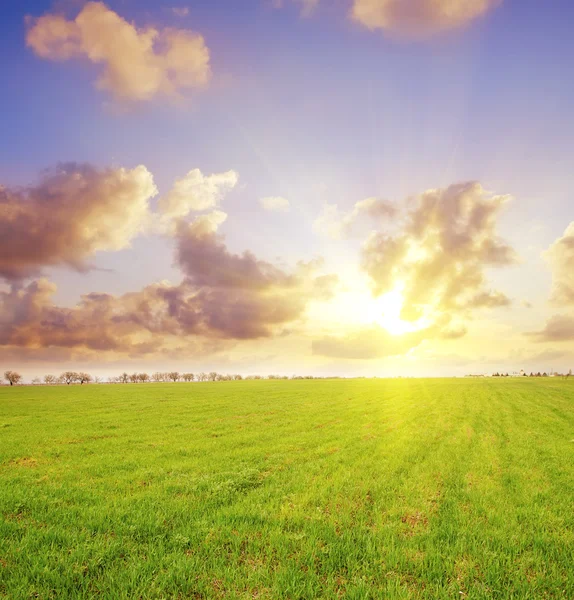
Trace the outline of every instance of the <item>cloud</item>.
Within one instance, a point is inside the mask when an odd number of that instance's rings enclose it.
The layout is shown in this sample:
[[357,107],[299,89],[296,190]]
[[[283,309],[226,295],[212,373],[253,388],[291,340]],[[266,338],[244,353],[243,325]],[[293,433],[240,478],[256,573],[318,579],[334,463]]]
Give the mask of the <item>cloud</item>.
[[313,227],[316,232],[322,235],[335,239],[343,239],[351,236],[356,226],[365,216],[378,223],[393,219],[398,213],[397,208],[387,201],[376,198],[368,198],[356,203],[351,211],[345,213],[341,213],[336,205],[332,204],[325,204],[321,213],[313,223]]
[[197,289],[204,302],[204,316],[209,327],[223,335],[241,339],[271,336],[277,328],[301,317],[308,303],[313,299],[322,300],[328,299],[334,291],[334,276],[316,275],[318,264],[314,262],[298,264],[290,273],[258,257],[248,251],[238,254],[230,253],[217,229],[227,216],[219,210],[208,214],[198,216],[191,224],[179,220],[175,234],[176,244],[176,260],[186,277],[185,281],[190,286]]
[[190,11],[188,7],[172,7],[171,12],[175,15],[181,18],[185,17],[189,15]]
[[66,163],[44,173],[38,185],[20,189],[0,187],[0,275],[11,280],[36,274],[44,266],[66,264],[77,269],[85,269],[87,259],[99,251],[116,251],[126,247],[134,237],[144,230],[150,216],[148,201],[158,193],[151,174],[143,165],[132,169],[118,168],[98,169],[87,164]]
[[[292,0],[301,5],[301,17],[308,17],[312,15],[315,11],[319,4],[320,0]],[[272,6],[277,9],[284,7],[284,0],[272,0]]]
[[290,208],[290,204],[289,200],[282,197],[266,197],[259,200],[260,204],[264,210],[278,212],[289,212]]
[[183,286],[175,286],[165,283],[153,284],[137,292],[117,296],[101,293],[85,294],[73,308],[57,307],[51,300],[58,288],[46,279],[40,279],[22,287],[15,285],[7,292],[0,292],[0,348],[35,351],[37,356],[41,356],[46,348],[59,351],[66,349],[78,352],[96,351],[99,359],[103,352],[133,356],[157,355],[168,352],[188,334],[195,334],[192,344],[186,345],[189,353],[194,346],[204,353],[222,348],[216,341],[200,335],[205,332],[201,314],[201,300],[197,300],[195,292]]
[[570,341],[574,340],[574,317],[563,315],[556,315],[547,320],[544,328],[539,331],[529,332],[526,334],[538,342],[555,342]]
[[103,3],[88,1],[73,21],[59,14],[47,14],[38,18],[27,18],[26,44],[40,57],[48,60],[61,61],[84,58],[104,68],[96,84],[97,89],[109,92],[117,101],[148,101],[158,96],[178,97],[185,90],[206,88],[211,76],[210,54],[203,37],[195,32],[181,29],[167,28],[161,30],[151,27],[140,29],[125,20]]
[[307,305],[313,301],[328,301],[338,285],[338,276],[320,274],[321,261],[299,263],[289,272],[258,258],[252,253],[233,254],[227,249],[223,237],[216,232],[227,216],[221,210],[196,217],[190,224],[179,220],[175,234],[177,260],[185,277],[180,284],[156,283],[137,291],[118,296],[102,293],[85,294],[75,307],[58,307],[52,300],[57,286],[43,278],[24,286],[14,282],[8,291],[0,292],[0,348],[42,350],[46,348],[69,349],[135,356],[152,355],[172,352],[183,343],[207,351],[216,351],[240,340],[267,338],[283,334],[288,325],[304,317]]
[[490,195],[476,182],[452,185],[445,189],[429,190],[413,200],[398,230],[394,232],[373,232],[362,247],[362,267],[371,278],[374,294],[378,295],[400,287],[404,298],[401,319],[414,321],[424,316],[463,313],[475,308],[509,305],[510,301],[500,292],[486,290],[486,267],[501,267],[513,264],[517,260],[514,251],[497,234],[497,217],[510,197]]
[[369,29],[374,30],[378,29],[410,37],[422,37],[462,27],[483,16],[498,4],[501,0],[354,0],[351,11],[351,15],[354,20]]
[[235,171],[231,170],[226,172],[209,175],[203,175],[199,169],[192,169],[184,177],[177,179],[171,191],[159,200],[159,209],[165,215],[171,218],[177,218],[186,216],[191,212],[205,211],[216,207],[226,194],[237,185],[239,177]]
[[544,256],[550,265],[552,273],[552,284],[551,301],[560,305],[574,305],[574,223],[572,221],[565,231],[563,236],[556,240],[544,254]]
[[345,336],[326,336],[312,342],[312,348],[313,354],[334,358],[364,360],[382,358],[404,354],[417,346],[428,337],[429,332],[425,330],[393,336],[380,326],[372,326],[351,333]]

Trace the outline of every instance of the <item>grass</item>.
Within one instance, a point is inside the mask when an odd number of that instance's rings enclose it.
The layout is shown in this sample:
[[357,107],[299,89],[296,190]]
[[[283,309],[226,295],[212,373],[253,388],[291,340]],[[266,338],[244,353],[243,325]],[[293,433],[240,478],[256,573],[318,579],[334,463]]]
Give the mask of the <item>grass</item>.
[[222,383],[0,388],[0,598],[214,598],[483,599],[574,598],[574,382],[555,380],[452,380],[252,381]]

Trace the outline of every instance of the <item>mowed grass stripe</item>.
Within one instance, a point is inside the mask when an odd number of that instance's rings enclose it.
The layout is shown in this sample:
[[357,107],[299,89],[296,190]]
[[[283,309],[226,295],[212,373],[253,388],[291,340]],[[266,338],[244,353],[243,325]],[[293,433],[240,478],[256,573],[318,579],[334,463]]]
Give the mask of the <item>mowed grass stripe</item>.
[[187,384],[113,385],[0,389],[0,596],[8,598],[406,598],[574,598],[574,382],[550,379],[258,381]]

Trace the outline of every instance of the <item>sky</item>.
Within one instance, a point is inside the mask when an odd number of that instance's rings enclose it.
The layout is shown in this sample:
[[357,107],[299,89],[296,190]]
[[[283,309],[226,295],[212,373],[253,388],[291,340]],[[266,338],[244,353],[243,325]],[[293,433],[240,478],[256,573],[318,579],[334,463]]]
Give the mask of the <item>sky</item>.
[[225,373],[339,376],[438,376],[501,371],[566,371],[574,366],[574,118],[572,4],[565,0],[542,4],[536,0],[151,0],[9,0],[0,6],[0,115],[0,366],[31,376],[76,369],[102,376],[137,370],[221,371]]

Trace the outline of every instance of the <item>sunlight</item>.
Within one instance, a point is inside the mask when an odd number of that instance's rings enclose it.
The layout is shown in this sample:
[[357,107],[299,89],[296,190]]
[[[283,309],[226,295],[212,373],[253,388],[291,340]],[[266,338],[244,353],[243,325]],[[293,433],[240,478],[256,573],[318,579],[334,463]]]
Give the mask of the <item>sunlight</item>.
[[402,320],[400,316],[404,301],[403,293],[400,286],[398,286],[374,301],[377,313],[374,320],[392,335],[400,335],[418,330],[426,326],[423,319],[413,322]]

